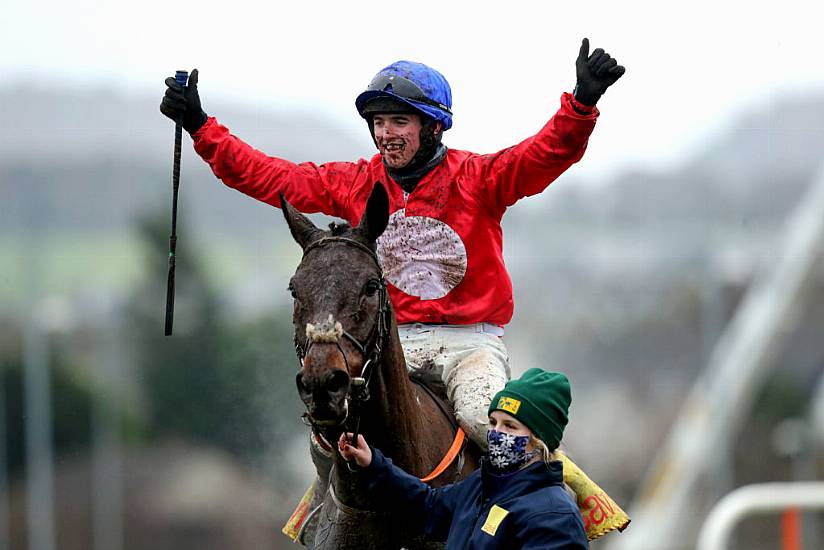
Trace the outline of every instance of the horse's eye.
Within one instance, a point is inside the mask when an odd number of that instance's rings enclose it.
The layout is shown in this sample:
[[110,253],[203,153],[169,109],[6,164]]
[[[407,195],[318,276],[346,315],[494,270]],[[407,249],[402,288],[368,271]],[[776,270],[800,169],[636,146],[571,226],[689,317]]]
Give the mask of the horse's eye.
[[380,281],[373,279],[367,282],[365,288],[365,294],[368,296],[372,296],[376,294],[380,288]]

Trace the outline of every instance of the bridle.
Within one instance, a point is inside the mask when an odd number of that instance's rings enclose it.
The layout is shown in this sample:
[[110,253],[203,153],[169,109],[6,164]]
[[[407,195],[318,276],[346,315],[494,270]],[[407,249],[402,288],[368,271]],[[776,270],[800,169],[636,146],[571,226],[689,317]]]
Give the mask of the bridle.
[[[350,418],[354,425],[352,431],[356,442],[360,420],[360,404],[369,399],[369,384],[375,365],[379,364],[389,330],[391,313],[387,286],[376,253],[369,247],[353,239],[340,236],[329,236],[317,240],[308,245],[303,252],[304,259],[311,250],[330,244],[339,243],[354,247],[366,252],[374,262],[381,274],[378,291],[379,299],[379,309],[377,319],[365,341],[361,342],[342,327],[339,322],[334,322],[330,314],[330,320],[323,323],[322,329],[315,331],[314,325],[308,325],[306,339],[301,342],[296,333],[295,338],[295,350],[302,370],[304,359],[313,345],[318,342],[334,343],[343,357],[350,380],[350,388],[347,397],[347,416],[343,421],[344,425]],[[354,377],[341,344],[341,337],[346,338],[365,360],[360,377]],[[304,416],[316,432],[318,428],[309,414],[304,412]]]

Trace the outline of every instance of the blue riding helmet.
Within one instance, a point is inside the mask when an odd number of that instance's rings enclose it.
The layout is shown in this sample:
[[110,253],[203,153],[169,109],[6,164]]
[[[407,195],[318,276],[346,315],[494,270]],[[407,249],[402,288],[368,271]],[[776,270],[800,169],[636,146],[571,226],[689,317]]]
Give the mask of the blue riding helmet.
[[368,118],[367,102],[379,97],[388,97],[408,105],[417,111],[442,123],[444,131],[452,127],[452,102],[451,89],[446,79],[437,71],[421,63],[401,60],[386,67],[377,74],[364,92],[357,97],[355,103],[359,114],[364,118]]

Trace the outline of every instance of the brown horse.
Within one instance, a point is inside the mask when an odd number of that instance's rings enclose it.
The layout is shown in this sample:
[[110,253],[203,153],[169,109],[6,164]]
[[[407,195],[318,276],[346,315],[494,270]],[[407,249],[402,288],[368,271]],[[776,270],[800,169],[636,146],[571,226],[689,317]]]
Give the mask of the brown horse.
[[[336,450],[338,438],[343,431],[358,431],[408,473],[421,477],[428,475],[442,459],[452,443],[457,424],[431,393],[409,378],[387,289],[376,255],[376,241],[386,227],[390,212],[386,190],[378,183],[369,198],[366,210],[358,226],[330,224],[330,231],[321,230],[280,196],[282,209],[292,235],[303,250],[303,258],[288,286],[294,299],[295,346],[302,365],[295,379],[312,428],[335,448],[329,488],[317,487],[325,492],[313,540],[304,542],[317,549],[410,548],[436,548],[410,539],[402,518],[397,518],[372,504],[361,474],[350,469]],[[472,448],[432,482],[433,487],[453,482],[477,468],[477,448]]]

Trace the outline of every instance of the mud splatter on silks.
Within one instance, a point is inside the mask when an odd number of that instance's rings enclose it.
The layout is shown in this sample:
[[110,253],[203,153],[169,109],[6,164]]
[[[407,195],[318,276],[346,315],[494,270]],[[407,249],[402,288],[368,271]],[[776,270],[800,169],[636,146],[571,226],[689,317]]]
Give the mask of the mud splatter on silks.
[[386,230],[378,241],[378,254],[387,280],[397,288],[406,293],[424,300],[430,300],[442,298],[463,280],[467,266],[467,257],[465,245],[456,232],[443,222],[436,219],[422,216],[406,216],[403,209],[391,214]]

